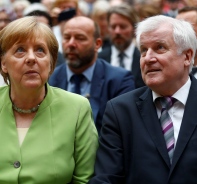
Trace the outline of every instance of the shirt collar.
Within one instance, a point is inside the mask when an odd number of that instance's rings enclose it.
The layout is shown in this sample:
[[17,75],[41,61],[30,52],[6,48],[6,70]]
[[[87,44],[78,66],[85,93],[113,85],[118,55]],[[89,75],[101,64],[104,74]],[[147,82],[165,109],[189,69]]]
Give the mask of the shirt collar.
[[[129,48],[128,46],[124,51],[125,56],[128,58],[132,57],[135,47],[135,44],[133,40],[130,45],[129,44]],[[118,57],[118,56],[120,52],[113,44],[111,48],[112,48],[112,53],[114,53],[114,55]]]
[[[183,104],[184,105],[185,105],[188,97],[191,84],[191,80],[189,76],[188,79],[186,83],[175,93],[171,96],[173,97]],[[156,98],[160,97],[162,96],[158,94],[153,91],[152,90],[153,100],[154,102]]]
[[[89,82],[91,82],[93,75],[94,70],[96,63],[96,62],[88,68],[82,73]],[[67,82],[69,82],[71,78],[74,74],[69,68],[67,64],[66,71],[67,69]]]

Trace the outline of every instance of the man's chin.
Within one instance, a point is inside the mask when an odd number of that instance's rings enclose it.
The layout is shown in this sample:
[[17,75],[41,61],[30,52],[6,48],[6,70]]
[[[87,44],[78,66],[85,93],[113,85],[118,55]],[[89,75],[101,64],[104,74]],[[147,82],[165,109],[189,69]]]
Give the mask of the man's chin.
[[67,59],[67,63],[70,68],[76,68],[74,69],[80,68],[80,63],[78,62],[72,61],[68,61]]

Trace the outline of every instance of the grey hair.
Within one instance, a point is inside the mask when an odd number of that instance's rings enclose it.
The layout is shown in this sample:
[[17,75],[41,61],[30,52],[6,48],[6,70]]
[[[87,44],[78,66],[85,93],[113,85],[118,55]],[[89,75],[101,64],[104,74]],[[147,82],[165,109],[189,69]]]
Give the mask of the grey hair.
[[172,27],[173,33],[173,37],[174,41],[177,46],[178,50],[177,49],[177,54],[181,54],[184,50],[185,51],[189,49],[192,49],[193,51],[192,61],[190,67],[190,72],[194,62],[195,52],[196,54],[197,44],[196,35],[194,30],[192,26],[189,22],[182,20],[175,19],[167,16],[161,15],[155,15],[157,16],[150,17],[137,24],[136,31],[136,43],[138,48],[140,48],[140,37],[142,33],[152,31],[161,25],[163,26],[167,26]]

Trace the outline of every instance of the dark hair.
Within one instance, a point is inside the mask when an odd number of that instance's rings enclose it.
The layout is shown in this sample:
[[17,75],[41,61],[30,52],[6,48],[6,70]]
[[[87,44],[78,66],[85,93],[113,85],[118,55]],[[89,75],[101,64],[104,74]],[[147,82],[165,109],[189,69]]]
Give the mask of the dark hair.
[[182,13],[186,12],[195,11],[197,12],[197,7],[187,6],[184,7],[178,10],[178,13]]
[[110,16],[113,14],[118,14],[128,19],[132,26],[135,27],[136,23],[140,20],[139,19],[138,15],[135,9],[130,5],[126,3],[122,3],[121,5],[113,6],[109,9],[107,17],[109,23]]
[[50,14],[45,11],[37,10],[35,10],[31,12],[26,15],[27,16],[45,16],[43,17],[47,18],[48,22],[49,22],[49,26],[52,27],[53,26],[52,22],[52,18],[51,18]]
[[95,40],[99,38],[100,38],[100,29],[97,23],[94,21],[94,26],[95,28],[94,33],[93,37],[94,35]]

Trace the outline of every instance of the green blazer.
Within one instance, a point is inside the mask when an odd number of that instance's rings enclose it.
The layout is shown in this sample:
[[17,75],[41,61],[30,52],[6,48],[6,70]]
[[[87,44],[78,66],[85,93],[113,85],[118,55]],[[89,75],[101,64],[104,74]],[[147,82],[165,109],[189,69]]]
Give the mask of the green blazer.
[[88,100],[82,96],[67,92],[58,88],[51,87],[47,83],[47,95],[41,104],[21,146],[19,146],[18,135],[15,120],[13,113],[11,101],[9,97],[9,86],[3,87],[0,88],[0,184],[65,184],[69,183],[78,184],[82,184],[87,183],[93,173],[96,152],[98,145],[98,138],[96,129],[92,117],[92,112]]

